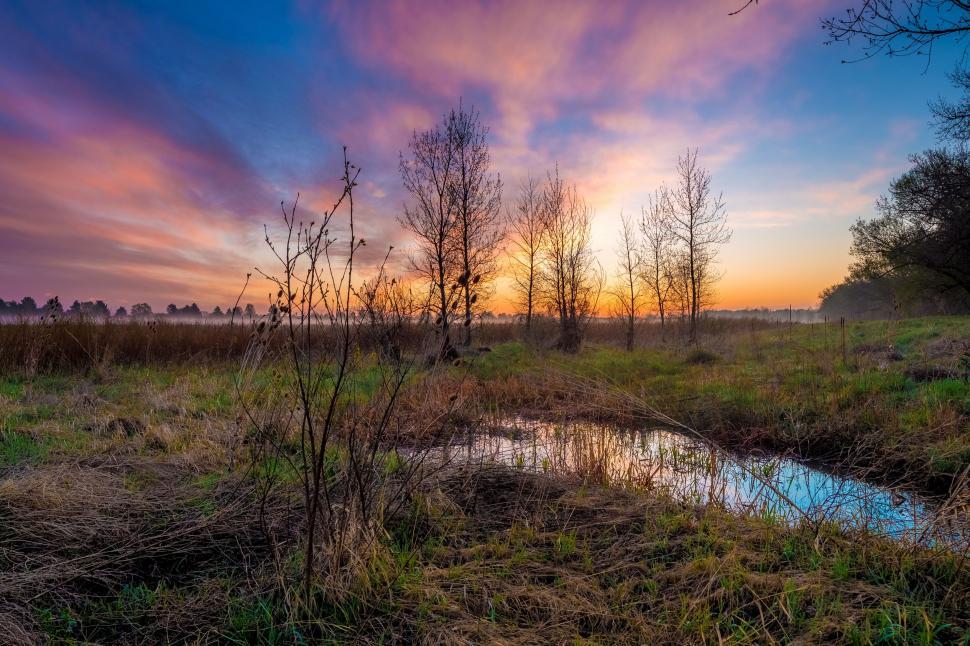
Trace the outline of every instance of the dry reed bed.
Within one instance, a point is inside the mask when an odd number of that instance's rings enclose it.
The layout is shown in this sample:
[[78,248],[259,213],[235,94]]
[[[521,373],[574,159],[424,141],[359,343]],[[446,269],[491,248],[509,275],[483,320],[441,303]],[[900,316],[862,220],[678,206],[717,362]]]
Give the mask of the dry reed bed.
[[[259,322],[211,323],[157,320],[99,321],[66,319],[49,323],[36,321],[0,322],[0,374],[37,374],[84,373],[106,369],[113,365],[150,365],[193,364],[216,362],[238,362],[243,356]],[[508,322],[477,322],[474,327],[475,345],[487,347],[517,339],[522,333],[521,326]],[[708,322],[705,333],[713,339],[774,327],[765,321],[714,319]],[[605,319],[593,321],[587,330],[586,341],[594,343],[618,343],[625,333],[622,322]],[[398,333],[397,340],[405,351],[415,351],[422,348],[429,335],[429,327],[410,322]],[[640,341],[649,344],[666,344],[682,337],[684,333],[677,324],[662,334],[657,324],[645,323],[640,328]],[[535,339],[549,341],[556,337],[556,323],[550,319],[538,318],[533,333]],[[362,351],[371,351],[377,349],[379,332],[363,326],[359,340]]]

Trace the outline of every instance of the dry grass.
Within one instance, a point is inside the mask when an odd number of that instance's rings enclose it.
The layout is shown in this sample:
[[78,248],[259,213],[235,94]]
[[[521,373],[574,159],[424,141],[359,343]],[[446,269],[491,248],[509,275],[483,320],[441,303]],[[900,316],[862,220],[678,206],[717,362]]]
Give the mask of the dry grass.
[[[828,531],[819,538],[813,531],[732,516],[713,508],[687,508],[668,500],[596,487],[579,488],[574,484],[501,468],[455,472],[439,483],[422,510],[428,528],[418,559],[420,578],[404,588],[391,624],[417,641],[459,643],[673,643],[869,643],[883,637],[894,643],[945,642],[964,634],[970,620],[965,600],[970,590],[970,574],[965,566],[942,565],[939,555],[926,552],[901,558],[890,543]],[[903,613],[909,624],[887,628],[880,622],[894,613]]]
[[[0,373],[25,375],[74,373],[105,374],[114,367],[135,365],[162,366],[177,364],[191,365],[238,362],[244,355],[254,333],[255,324],[245,322],[204,324],[179,321],[93,321],[68,319],[51,322],[27,321],[0,323]],[[518,323],[487,321],[475,322],[473,329],[474,346],[487,348],[519,339],[523,330]],[[757,320],[710,319],[704,326],[706,338],[714,343],[754,330],[770,329],[777,325]],[[659,347],[683,344],[686,332],[684,326],[675,322],[662,331],[656,323],[644,322],[638,326],[638,342],[642,345]],[[610,319],[596,319],[589,324],[586,333],[587,343],[622,344],[625,333],[625,323]],[[398,333],[401,348],[414,353],[425,345],[430,330],[415,323],[406,323]],[[557,322],[541,317],[535,320],[534,342],[540,347],[550,345],[556,334]],[[380,345],[376,332],[365,327],[360,330],[360,348],[365,352],[376,351]]]
[[[123,460],[87,460],[82,463],[49,465],[6,478],[0,485],[0,562],[0,596],[5,602],[5,621],[33,639],[39,639],[45,609],[78,608],[118,596],[127,586],[138,585],[151,590],[158,586],[194,588],[215,574],[222,577],[257,567],[269,554],[253,505],[229,482],[201,497],[195,487],[180,484],[193,478],[181,465],[129,457]],[[171,618],[156,617],[157,622],[140,625],[92,625],[79,627],[79,635],[90,640],[118,640],[147,643],[168,632],[165,625]],[[211,615],[219,608],[214,608],[185,622],[190,635],[221,624],[223,618]],[[172,612],[185,612],[181,606]]]

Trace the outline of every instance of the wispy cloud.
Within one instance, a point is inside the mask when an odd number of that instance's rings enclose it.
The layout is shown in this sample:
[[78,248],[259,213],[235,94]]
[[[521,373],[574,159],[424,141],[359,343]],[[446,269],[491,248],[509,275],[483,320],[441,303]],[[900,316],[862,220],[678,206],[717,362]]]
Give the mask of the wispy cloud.
[[[460,99],[479,108],[490,129],[493,158],[512,196],[521,177],[541,176],[557,162],[596,209],[595,243],[609,269],[619,211],[636,213],[654,187],[673,178],[674,162],[685,149],[697,147],[724,195],[746,253],[727,257],[727,275],[751,277],[759,240],[800,242],[785,232],[815,221],[843,223],[865,212],[903,162],[901,146],[917,146],[923,138],[923,117],[883,104],[866,119],[879,127],[878,135],[850,133],[855,147],[835,150],[841,136],[824,128],[843,119],[842,103],[820,101],[822,75],[807,77],[806,60],[818,58],[816,20],[833,2],[806,0],[767,3],[730,18],[735,0],[667,2],[615,1],[378,2],[339,0],[329,3],[239,7],[230,22],[211,19],[194,6],[5,6],[0,13],[0,297],[47,293],[104,298],[117,302],[198,300],[205,307],[228,302],[251,266],[266,263],[261,224],[276,222],[280,200],[291,201],[298,191],[310,220],[333,201],[342,143],[365,171],[358,193],[359,231],[369,239],[365,262],[376,263],[390,244],[399,248],[397,268],[403,268],[407,241],[395,220],[405,199],[398,174],[398,157],[413,131],[430,127]],[[842,253],[829,255],[829,265],[845,267]],[[797,84],[788,83],[793,72],[806,76]]]

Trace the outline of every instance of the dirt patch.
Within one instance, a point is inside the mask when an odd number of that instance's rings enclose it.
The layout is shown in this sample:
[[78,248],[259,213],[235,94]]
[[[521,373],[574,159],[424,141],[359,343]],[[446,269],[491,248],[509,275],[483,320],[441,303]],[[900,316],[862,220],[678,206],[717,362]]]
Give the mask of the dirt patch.
[[466,515],[479,517],[485,524],[508,525],[532,513],[535,508],[558,500],[568,491],[564,483],[548,478],[541,478],[527,472],[517,471],[512,472],[502,467],[463,467],[453,471],[440,484],[441,491]]
[[716,353],[712,351],[704,349],[695,349],[688,354],[684,359],[684,363],[690,365],[708,365],[720,361],[721,357]]

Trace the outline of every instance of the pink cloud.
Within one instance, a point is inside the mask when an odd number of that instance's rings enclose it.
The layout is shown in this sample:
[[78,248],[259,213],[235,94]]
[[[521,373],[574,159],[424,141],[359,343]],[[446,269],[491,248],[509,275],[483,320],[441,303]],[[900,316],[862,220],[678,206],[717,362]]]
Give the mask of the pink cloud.
[[377,69],[393,71],[417,87],[449,102],[461,94],[484,93],[493,105],[500,139],[516,141],[528,135],[535,123],[556,117],[568,102],[595,105],[637,105],[647,96],[694,98],[729,89],[731,76],[743,70],[764,71],[779,65],[778,56],[822,7],[809,0],[796,0],[728,17],[734,2],[649,3],[645,2],[500,2],[496,3],[398,2],[385,3],[337,2],[328,16],[336,21],[359,58]]

